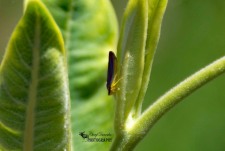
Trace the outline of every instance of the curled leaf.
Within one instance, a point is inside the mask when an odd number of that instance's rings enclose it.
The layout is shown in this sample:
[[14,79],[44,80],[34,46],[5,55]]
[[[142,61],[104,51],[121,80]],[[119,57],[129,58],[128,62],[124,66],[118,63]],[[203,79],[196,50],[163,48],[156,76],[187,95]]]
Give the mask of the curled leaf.
[[140,0],[138,1],[134,0],[130,0],[127,7],[124,17],[118,48],[118,61],[119,63],[118,68],[120,69],[119,74],[121,80],[119,83],[119,90],[117,96],[118,102],[118,109],[121,114],[117,115],[119,116],[121,122],[126,121],[137,99],[141,85],[142,78],[144,66],[144,58],[147,32],[148,14],[148,4],[146,0]]

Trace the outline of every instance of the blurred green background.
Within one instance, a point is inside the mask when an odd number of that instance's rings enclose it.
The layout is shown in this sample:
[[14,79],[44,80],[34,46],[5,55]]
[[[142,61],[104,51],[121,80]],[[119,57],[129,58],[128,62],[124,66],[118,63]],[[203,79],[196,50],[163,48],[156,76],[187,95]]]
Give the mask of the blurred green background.
[[[148,92],[144,105],[145,108],[161,95],[169,89],[185,78],[211,62],[225,54],[225,0],[170,0],[164,18],[160,39],[153,66],[152,74]],[[159,151],[225,151],[225,75],[222,75],[197,91],[175,107],[159,120],[142,142],[136,147],[135,151],[146,151],[150,150]],[[0,61],[4,51],[8,40],[12,31],[19,19],[22,13],[22,0],[0,0]],[[121,20],[123,10],[124,10],[126,1],[112,0],[116,10],[118,18]]]
[[7,44],[8,41],[13,30],[22,14],[22,10],[23,2],[22,0],[0,0],[0,62],[1,62],[3,55],[4,52],[6,48]]
[[[162,28],[160,41],[157,50],[153,67],[152,75],[146,100],[145,99],[144,107],[146,107],[166,91],[185,78],[211,62],[225,54],[225,1],[221,0],[169,0],[167,10],[165,14]],[[222,76],[212,81],[197,91],[175,107],[156,124],[145,139],[138,146],[136,150],[144,151],[149,149],[157,151],[225,151],[225,76],[224,74]]]

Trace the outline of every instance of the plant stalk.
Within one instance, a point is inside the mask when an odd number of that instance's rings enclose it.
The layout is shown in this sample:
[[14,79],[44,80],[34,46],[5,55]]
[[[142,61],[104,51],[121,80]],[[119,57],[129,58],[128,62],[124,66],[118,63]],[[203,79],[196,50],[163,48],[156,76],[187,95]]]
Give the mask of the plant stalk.
[[116,137],[115,142],[112,146],[111,150],[124,151],[131,150],[137,145],[139,141],[143,139],[143,138],[153,126],[166,112],[186,97],[202,86],[220,75],[225,72],[225,56],[221,58],[212,63],[207,66],[186,79],[176,86],[167,92],[151,105],[134,123],[129,129],[125,129],[126,133],[125,132],[122,138],[120,138]]

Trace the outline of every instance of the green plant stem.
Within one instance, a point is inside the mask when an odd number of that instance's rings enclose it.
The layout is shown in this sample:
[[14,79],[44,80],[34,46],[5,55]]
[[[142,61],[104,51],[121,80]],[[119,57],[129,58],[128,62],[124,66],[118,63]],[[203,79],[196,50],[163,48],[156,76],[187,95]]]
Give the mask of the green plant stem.
[[110,151],[119,151],[121,146],[123,146],[123,144],[121,144],[125,141],[120,141],[124,138],[122,137],[116,136],[116,137],[113,142],[113,144],[110,149]]
[[[143,113],[137,120],[133,122],[133,125],[125,126],[126,127],[130,127],[125,130],[128,133],[124,133],[124,138],[119,138],[116,137],[112,146],[112,149],[115,148],[114,150],[118,150],[123,151],[132,150],[137,144],[147,133],[156,122],[170,109],[186,97],[205,84],[225,72],[225,57],[222,57],[194,74],[186,79],[176,86],[170,90],[162,96]],[[116,139],[120,139],[121,140],[116,140]],[[120,142],[121,143],[116,143],[116,142]],[[113,146],[116,145],[118,146]]]

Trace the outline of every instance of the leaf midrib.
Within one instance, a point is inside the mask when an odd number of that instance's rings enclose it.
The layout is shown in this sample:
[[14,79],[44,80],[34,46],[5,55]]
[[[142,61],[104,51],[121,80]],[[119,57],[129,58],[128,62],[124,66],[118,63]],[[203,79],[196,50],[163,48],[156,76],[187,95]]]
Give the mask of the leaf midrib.
[[26,120],[24,136],[24,141],[23,150],[26,151],[32,151],[33,149],[34,132],[35,118],[35,110],[37,95],[38,78],[40,57],[39,50],[40,52],[40,38],[41,30],[40,21],[40,17],[37,15],[35,19],[34,45],[33,44],[32,53],[32,61],[31,82],[29,88],[28,102],[26,114]]

